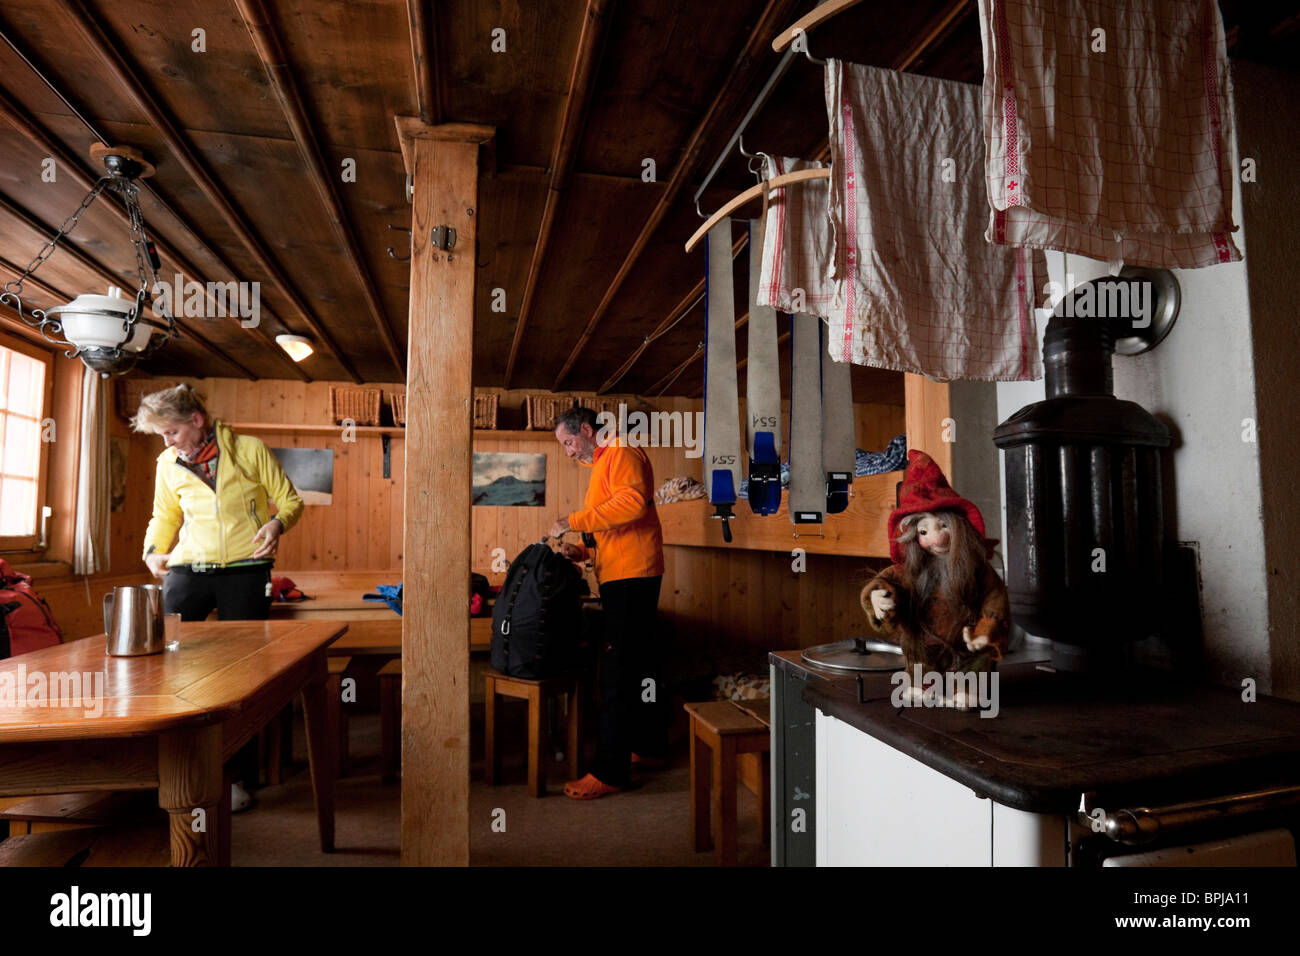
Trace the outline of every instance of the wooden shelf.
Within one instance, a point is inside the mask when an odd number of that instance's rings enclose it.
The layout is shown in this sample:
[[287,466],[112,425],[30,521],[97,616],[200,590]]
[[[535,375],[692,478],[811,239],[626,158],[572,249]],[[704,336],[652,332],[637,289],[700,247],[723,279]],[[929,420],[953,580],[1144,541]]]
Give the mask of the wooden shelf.
[[554,441],[554,433],[542,430],[509,430],[473,429],[473,440],[534,441],[545,440]]
[[[326,433],[340,433],[344,426],[338,425],[289,423],[245,422],[228,422],[228,426],[236,432],[240,431]],[[358,434],[371,434],[390,435],[396,437],[404,437],[405,429],[401,426],[358,426],[353,429]]]
[[784,490],[781,509],[774,515],[758,516],[751,513],[747,501],[737,501],[736,516],[729,520],[734,541],[728,545],[722,538],[721,521],[712,518],[713,508],[706,500],[700,499],[657,506],[666,545],[789,552],[798,546],[808,553],[887,558],[889,553],[887,529],[888,516],[895,506],[895,487],[903,472],[890,473],[855,478],[852,486],[853,496],[846,511],[827,517],[822,525],[793,525],[789,520]]

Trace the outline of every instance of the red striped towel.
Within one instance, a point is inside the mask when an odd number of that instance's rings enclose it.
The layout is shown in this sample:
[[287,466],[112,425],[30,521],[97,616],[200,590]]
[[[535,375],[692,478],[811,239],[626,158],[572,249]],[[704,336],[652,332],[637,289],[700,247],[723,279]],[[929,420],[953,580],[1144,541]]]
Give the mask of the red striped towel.
[[983,111],[987,184],[992,211],[987,236],[994,243],[1075,253],[1106,261],[1154,267],[1189,268],[1242,259],[1232,237],[1231,89],[1222,22],[1216,0],[979,0],[984,59]]

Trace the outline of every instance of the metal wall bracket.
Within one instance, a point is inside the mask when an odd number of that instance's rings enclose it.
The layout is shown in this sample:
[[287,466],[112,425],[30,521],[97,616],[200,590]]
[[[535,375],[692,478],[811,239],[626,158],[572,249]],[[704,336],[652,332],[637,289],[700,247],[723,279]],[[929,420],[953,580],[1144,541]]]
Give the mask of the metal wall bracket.
[[382,453],[382,459],[383,479],[391,479],[391,436],[387,434],[381,435]]
[[448,251],[455,247],[456,241],[456,232],[454,228],[446,225],[435,227],[431,230],[431,242],[434,248],[444,251]]

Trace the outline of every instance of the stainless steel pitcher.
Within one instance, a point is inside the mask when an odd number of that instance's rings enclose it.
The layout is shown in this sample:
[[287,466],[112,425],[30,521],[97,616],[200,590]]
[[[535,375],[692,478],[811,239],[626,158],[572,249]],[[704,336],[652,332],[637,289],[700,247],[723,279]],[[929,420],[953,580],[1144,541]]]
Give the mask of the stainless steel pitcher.
[[162,588],[158,585],[149,584],[140,586],[117,586],[111,594],[106,594],[103,599],[103,608],[106,639],[106,654],[112,656],[140,656],[163,652],[166,640],[166,624],[163,608]]

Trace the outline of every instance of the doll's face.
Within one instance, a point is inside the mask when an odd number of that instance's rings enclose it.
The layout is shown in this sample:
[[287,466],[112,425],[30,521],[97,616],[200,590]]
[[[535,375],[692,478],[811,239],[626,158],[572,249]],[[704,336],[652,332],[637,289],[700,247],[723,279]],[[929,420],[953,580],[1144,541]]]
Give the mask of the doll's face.
[[917,527],[917,541],[927,553],[938,556],[947,554],[950,550],[951,536],[947,517],[938,515],[926,515],[919,520]]

